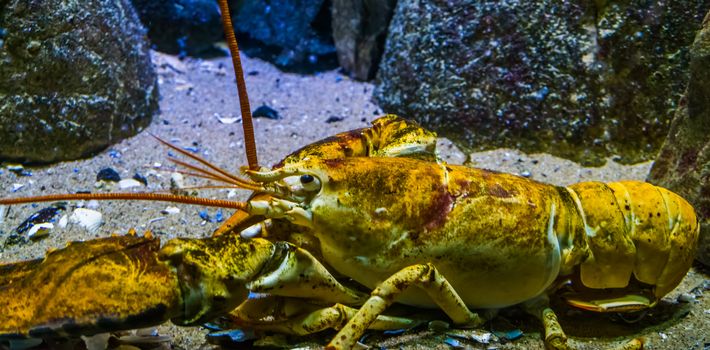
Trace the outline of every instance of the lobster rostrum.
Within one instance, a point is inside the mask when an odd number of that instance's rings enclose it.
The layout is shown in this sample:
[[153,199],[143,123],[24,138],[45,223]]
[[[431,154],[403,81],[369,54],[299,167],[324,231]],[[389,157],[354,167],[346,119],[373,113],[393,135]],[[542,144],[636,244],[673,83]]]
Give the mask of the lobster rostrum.
[[[442,309],[458,327],[479,327],[486,319],[470,309],[495,309],[520,304],[543,322],[547,347],[567,350],[566,337],[548,303],[548,296],[562,289],[570,305],[598,312],[627,312],[648,309],[676,286],[690,269],[700,231],[695,211],[685,200],[668,190],[642,182],[585,182],[562,188],[520,177],[436,161],[434,133],[390,114],[374,121],[372,127],[346,132],[305,147],[289,155],[272,169],[258,168],[254,153],[244,178],[229,173],[179,149],[172,148],[203,164],[205,168],[177,161],[202,176],[254,191],[248,202],[204,199],[163,194],[72,194],[0,200],[0,205],[71,199],[126,199],[171,201],[238,209],[236,213],[208,239],[173,238],[162,246],[152,234],[115,236],[70,244],[65,248],[48,252],[44,258],[0,266],[0,340],[69,337],[159,324],[168,320],[181,325],[196,325],[221,316],[237,328],[307,335],[330,328],[340,330],[327,347],[351,349],[366,329],[394,329],[411,327],[420,320],[384,315],[391,303]],[[629,349],[642,347],[640,339],[622,345]],[[350,285],[337,276],[346,276],[365,288]],[[245,237],[256,226],[262,229],[256,237]],[[232,29],[227,16],[224,28]]]

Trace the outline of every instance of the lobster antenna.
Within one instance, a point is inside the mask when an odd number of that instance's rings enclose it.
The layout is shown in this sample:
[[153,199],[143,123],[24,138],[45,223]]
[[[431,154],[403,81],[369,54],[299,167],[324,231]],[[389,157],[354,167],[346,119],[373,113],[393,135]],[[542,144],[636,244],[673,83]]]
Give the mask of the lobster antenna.
[[38,202],[60,201],[67,200],[136,200],[157,201],[179,203],[222,208],[230,208],[244,210],[248,207],[248,203],[228,200],[221,200],[187,196],[159,193],[75,193],[73,194],[56,194],[31,197],[0,199],[0,205],[8,205]]
[[231,56],[236,79],[241,112],[247,160],[251,170],[259,170],[257,158],[256,147],[252,117],[240,58],[238,46],[234,32],[231,17],[227,0],[218,0],[224,30]]

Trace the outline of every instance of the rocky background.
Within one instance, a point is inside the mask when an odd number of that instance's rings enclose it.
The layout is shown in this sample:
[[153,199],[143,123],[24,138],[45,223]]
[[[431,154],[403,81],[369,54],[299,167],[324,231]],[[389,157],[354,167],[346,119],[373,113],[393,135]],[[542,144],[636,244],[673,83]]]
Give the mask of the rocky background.
[[[698,205],[703,219],[710,215],[698,198],[707,198],[708,175],[703,172],[707,164],[707,97],[696,91],[706,91],[708,66],[703,59],[708,43],[699,36],[692,45],[710,5],[710,0],[679,0],[659,3],[639,1],[558,2],[545,0],[525,2],[466,1],[457,3],[430,1],[314,0],[230,1],[241,47],[247,54],[265,59],[283,70],[311,74],[340,67],[342,73],[359,80],[375,79],[374,99],[384,111],[412,118],[450,140],[466,152],[508,147],[529,153],[544,152],[592,166],[602,165],[609,159],[626,165],[656,158],[670,128],[672,132],[649,179],[676,188]],[[178,0],[162,1],[92,0],[80,6],[75,2],[5,1],[0,21],[0,159],[42,163],[87,156],[144,128],[157,108],[156,76],[148,58],[148,47],[181,57],[225,55],[218,6],[214,0]]]
[[157,110],[158,93],[155,74],[152,68],[149,55],[149,45],[144,36],[144,30],[131,4],[126,0],[61,1],[57,0],[41,1],[12,0],[1,2],[0,19],[0,158],[29,162],[51,162],[87,156],[139,131],[146,127]]
[[679,194],[691,202],[699,215],[701,230],[698,259],[710,267],[710,68],[710,12],[703,22],[703,28],[697,35],[690,49],[690,77],[686,92],[679,102],[668,136],[648,176],[648,181],[670,189]]

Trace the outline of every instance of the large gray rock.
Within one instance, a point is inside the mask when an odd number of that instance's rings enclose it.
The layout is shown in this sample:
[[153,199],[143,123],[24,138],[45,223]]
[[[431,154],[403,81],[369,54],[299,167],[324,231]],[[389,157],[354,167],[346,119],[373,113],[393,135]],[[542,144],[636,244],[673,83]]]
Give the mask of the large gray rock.
[[353,77],[360,80],[368,80],[373,78],[379,64],[384,47],[384,43],[390,21],[396,4],[396,0],[333,0],[332,9],[332,22],[333,38],[337,52],[339,64]]
[[616,155],[622,163],[632,163],[653,158],[665,137],[673,110],[687,82],[688,47],[710,4],[709,0],[684,0],[660,2],[623,0],[619,1],[462,1],[400,0],[395,11],[379,73],[375,97],[385,111],[413,118],[470,151],[502,147],[514,147],[529,152],[543,151],[591,165],[602,165],[607,157]]
[[10,0],[1,2],[0,27],[4,33],[0,45],[0,158],[36,162],[49,162],[86,156],[139,131],[147,125],[157,108],[157,93],[156,76],[153,72],[144,30],[128,0],[98,0],[76,1],[44,0]]
[[679,194],[691,202],[698,213],[701,225],[700,246],[697,259],[710,267],[710,11],[704,21],[702,30],[698,33],[690,50],[690,78],[686,93],[676,113],[667,139],[651,170],[648,181],[667,188]]

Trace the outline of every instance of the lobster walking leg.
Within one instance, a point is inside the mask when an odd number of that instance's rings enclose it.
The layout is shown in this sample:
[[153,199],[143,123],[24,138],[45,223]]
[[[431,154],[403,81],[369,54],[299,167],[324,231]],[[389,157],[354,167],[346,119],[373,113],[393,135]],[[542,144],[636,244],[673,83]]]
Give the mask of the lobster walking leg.
[[[329,307],[324,307],[299,298],[265,296],[260,298],[247,300],[230,314],[228,318],[231,324],[239,328],[245,328],[257,331],[271,331],[285,334],[304,335],[316,333],[330,328],[340,329],[356,314],[357,309],[338,303]],[[408,328],[414,327],[422,321],[409,318],[379,315],[376,320],[367,328],[375,330],[388,330]]]
[[453,321],[457,326],[474,327],[481,325],[484,321],[479,315],[470,311],[463,301],[445,278],[436,269],[432,264],[420,264],[407,267],[397,272],[383,282],[372,292],[370,297],[343,329],[338,333],[328,345],[329,349],[351,349],[357,340],[373,321],[388,307],[394,302],[395,298],[410,286],[415,285],[423,289],[435,302]]
[[[539,319],[543,323],[545,335],[544,340],[547,348],[554,350],[572,350],[573,348],[568,345],[567,340],[568,339],[562,328],[554,311],[549,306],[549,299],[547,295],[541,295],[522,304],[523,308],[530,314]],[[618,350],[639,350],[643,348],[643,342],[638,339],[630,339],[632,340],[611,349]]]

